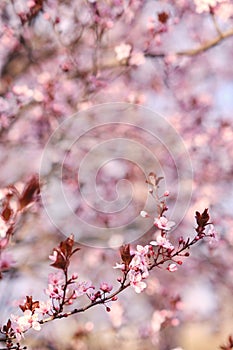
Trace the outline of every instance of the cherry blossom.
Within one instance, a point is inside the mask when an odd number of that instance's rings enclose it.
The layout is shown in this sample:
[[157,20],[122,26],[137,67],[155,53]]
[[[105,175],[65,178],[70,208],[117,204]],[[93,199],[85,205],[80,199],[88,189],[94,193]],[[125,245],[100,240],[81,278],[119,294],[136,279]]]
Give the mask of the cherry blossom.
[[49,284],[47,289],[45,291],[48,296],[53,299],[60,300],[62,299],[64,295],[64,291],[62,287],[63,286]]
[[130,54],[130,53],[132,49],[131,45],[123,43],[115,47],[115,50],[114,48],[116,55],[116,57],[118,61],[122,61],[129,58]]
[[47,300],[46,302],[42,301],[39,302],[39,308],[36,309],[36,310],[40,315],[40,312],[43,316],[44,315],[48,313],[52,310],[52,304],[51,300]]
[[59,285],[63,285],[65,281],[64,279],[64,275],[63,273],[59,271],[60,272],[55,273],[51,273],[49,274],[48,279],[49,284],[56,286]]
[[143,218],[149,217],[149,214],[145,211],[141,211],[140,214]]
[[174,263],[173,263],[169,264],[169,266],[167,268],[168,271],[173,272],[174,272],[178,269],[176,264]]
[[13,258],[11,253],[7,252],[5,252],[5,251],[1,253],[0,258],[0,272],[3,271],[5,271],[9,269],[14,265],[15,261]]
[[213,8],[214,7],[219,3],[221,3],[225,1],[226,0],[194,0],[196,6],[196,10],[198,13],[209,12],[211,7]]
[[129,274],[129,278],[131,286],[133,287],[136,293],[141,293],[147,286],[147,284],[141,280],[143,279],[141,272],[135,272],[137,271],[130,270]]
[[93,287],[91,281],[84,281],[82,282],[76,283],[74,287],[75,295],[77,297],[79,297],[85,294],[89,291],[93,289]]
[[42,328],[41,327],[38,321],[38,314],[36,313],[32,313],[32,311],[30,310],[25,310],[24,313],[24,315],[22,316],[11,315],[12,325],[12,327],[15,332],[18,341],[19,340],[23,337],[23,333],[29,329],[32,328],[37,331],[38,331]]
[[171,243],[166,237],[159,235],[158,234],[155,241],[151,241],[150,244],[154,246],[161,246],[167,249],[172,250],[174,249],[174,247]]
[[104,292],[108,292],[109,293],[113,288],[114,287],[106,282],[102,282],[100,285],[100,289]]
[[175,224],[176,223],[172,221],[168,221],[164,216],[159,217],[161,218],[155,218],[154,223],[154,225],[158,227],[159,229],[167,231],[171,230],[171,229]]

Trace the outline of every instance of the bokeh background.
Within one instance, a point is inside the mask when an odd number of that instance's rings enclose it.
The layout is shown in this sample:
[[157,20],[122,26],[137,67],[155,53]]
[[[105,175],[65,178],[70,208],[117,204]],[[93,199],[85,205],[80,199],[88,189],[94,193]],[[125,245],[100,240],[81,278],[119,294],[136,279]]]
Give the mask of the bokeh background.
[[[0,4],[0,72],[0,158],[1,162],[0,181],[2,201],[7,186],[14,184],[20,192],[31,174],[40,173],[43,192],[51,188],[54,178],[69,191],[68,201],[78,217],[88,223],[74,232],[78,241],[81,234],[86,243],[73,262],[72,268],[83,279],[90,279],[96,284],[106,280],[117,286],[117,273],[111,268],[119,258],[117,247],[125,236],[136,238],[139,243],[146,244],[154,230],[144,226],[148,223],[141,217],[135,225],[123,227],[142,210],[148,198],[146,176],[151,170],[165,177],[160,191],[168,190],[172,193],[168,200],[170,219],[180,223],[172,235],[194,236],[195,211],[209,209],[219,237],[218,245],[200,244],[194,247],[190,258],[173,274],[163,270],[154,271],[149,280],[147,290],[138,296],[132,289],[126,290],[113,305],[109,314],[100,306],[66,320],[59,320],[45,326],[41,332],[31,331],[27,338],[30,349],[105,349],[109,348],[170,350],[179,347],[188,350],[198,349],[209,350],[218,349],[232,331],[233,301],[232,297],[233,281],[232,263],[233,225],[233,133],[232,124],[233,102],[233,5],[231,0],[160,0],[64,0],[2,0]],[[39,201],[24,213],[17,224],[9,250],[15,261],[12,268],[4,273],[0,285],[1,323],[5,322],[11,313],[15,313],[17,301],[30,294],[41,300],[46,287],[48,273],[52,271],[47,257],[67,232],[50,221],[43,202]],[[108,122],[108,115],[95,114],[95,106],[110,103],[114,112],[115,102],[131,103],[131,127],[126,129],[125,120],[117,113],[113,121],[125,124],[117,129]],[[104,249],[94,242],[88,226],[111,228],[119,222],[115,214],[107,215],[111,203],[115,212],[120,208],[122,228],[121,234],[111,236]],[[61,198],[57,197],[56,185],[49,200],[55,202],[55,214],[65,225],[68,221]],[[158,311],[171,309],[176,303],[176,313],[172,324],[160,326]],[[46,166],[41,173],[41,160],[53,132],[58,130],[57,138]],[[181,186],[181,194],[187,191],[191,198],[187,205],[187,195],[179,198],[180,213],[173,210],[177,202],[179,180],[184,173],[188,182],[187,186]],[[129,139],[136,141],[140,151],[131,146],[122,153],[128,160],[119,159],[116,149]],[[150,130],[155,130],[160,119],[164,121],[161,141],[148,135]],[[187,154],[176,152],[177,136],[182,138]],[[77,124],[68,131],[61,128],[71,115]],[[67,131],[76,142],[76,132],[82,136],[71,150],[67,139]],[[104,121],[107,125],[87,132],[87,128]],[[145,107],[144,118],[136,119],[139,106]],[[81,162],[94,148],[97,152],[85,163]],[[114,139],[113,144],[100,148],[108,139]],[[105,200],[105,214],[100,213],[103,208],[97,205]],[[81,168],[82,184],[76,177]],[[166,127],[173,130],[172,136],[166,132]],[[62,165],[62,175],[60,171],[61,158],[66,160]],[[88,202],[80,202],[81,193]],[[190,179],[190,158],[193,172]],[[90,211],[90,202],[97,210]],[[135,105],[135,120],[132,109]],[[111,161],[106,162],[106,153]]]

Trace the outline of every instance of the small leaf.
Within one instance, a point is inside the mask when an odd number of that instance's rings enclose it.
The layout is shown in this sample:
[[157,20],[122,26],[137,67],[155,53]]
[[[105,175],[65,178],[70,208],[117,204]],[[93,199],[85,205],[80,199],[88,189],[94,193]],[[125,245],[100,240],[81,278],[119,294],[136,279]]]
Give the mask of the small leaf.
[[39,194],[40,190],[39,185],[39,179],[37,175],[34,175],[27,185],[25,185],[23,192],[20,197],[19,200],[19,206],[21,210],[34,201],[36,195]]
[[128,267],[134,255],[131,255],[130,252],[130,246],[129,244],[125,244],[127,245],[123,245],[120,249],[120,252],[122,260],[125,264],[126,268]]
[[26,296],[26,300],[24,304],[23,305],[19,305],[20,309],[24,312],[26,310],[31,310],[33,314],[36,308],[39,308],[39,301],[34,301],[32,300],[32,296]]
[[208,208],[206,208],[201,215],[200,212],[196,211],[196,216],[195,216],[198,227],[204,228],[208,223],[209,219]]

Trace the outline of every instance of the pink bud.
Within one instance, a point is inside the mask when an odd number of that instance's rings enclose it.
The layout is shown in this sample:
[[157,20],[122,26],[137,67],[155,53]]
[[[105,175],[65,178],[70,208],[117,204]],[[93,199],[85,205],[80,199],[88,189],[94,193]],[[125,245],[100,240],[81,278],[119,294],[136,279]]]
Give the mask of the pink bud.
[[141,211],[140,214],[143,218],[145,218],[149,217],[149,214],[145,211]]

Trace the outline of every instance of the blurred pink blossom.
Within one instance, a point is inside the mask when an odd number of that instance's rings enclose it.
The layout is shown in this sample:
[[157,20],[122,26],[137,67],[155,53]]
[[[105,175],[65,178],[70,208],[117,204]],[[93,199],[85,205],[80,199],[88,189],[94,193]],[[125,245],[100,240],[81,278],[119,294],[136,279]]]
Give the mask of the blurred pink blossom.
[[155,218],[154,225],[158,227],[159,229],[168,231],[172,229],[171,228],[175,225],[175,222],[171,221],[169,221],[163,216],[159,217],[161,218]]

